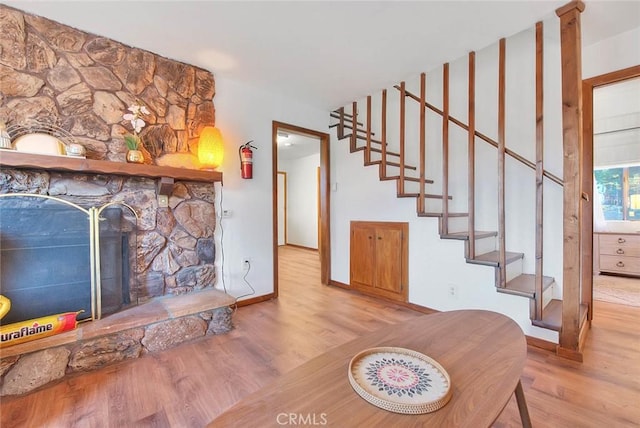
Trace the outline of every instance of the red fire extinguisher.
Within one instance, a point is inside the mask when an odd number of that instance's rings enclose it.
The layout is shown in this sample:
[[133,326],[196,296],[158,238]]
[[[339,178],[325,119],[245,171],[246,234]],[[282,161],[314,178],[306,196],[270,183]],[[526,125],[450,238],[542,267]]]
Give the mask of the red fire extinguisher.
[[254,141],[252,140],[240,146],[239,151],[241,174],[242,179],[252,179],[253,173],[253,153],[251,149],[257,149],[257,147],[250,145]]

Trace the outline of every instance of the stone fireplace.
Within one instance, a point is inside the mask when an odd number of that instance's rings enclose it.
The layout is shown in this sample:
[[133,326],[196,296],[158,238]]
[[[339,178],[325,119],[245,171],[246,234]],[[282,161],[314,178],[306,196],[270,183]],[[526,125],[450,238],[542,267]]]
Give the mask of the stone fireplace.
[[[102,281],[113,285],[107,312],[115,312],[98,320],[80,324],[77,330],[0,349],[0,395],[22,394],[65,375],[157,351],[200,336],[223,333],[231,329],[231,309],[234,299],[216,289],[215,249],[215,182],[221,181],[220,173],[191,170],[200,132],[206,126],[215,126],[215,83],[211,72],[8,7],[0,4],[0,70],[3,86],[0,96],[0,119],[10,126],[35,121],[61,127],[86,149],[86,159],[0,151],[0,194],[32,194],[54,197],[87,209],[115,203],[131,207],[138,217],[134,228],[128,211],[102,211],[122,228],[108,226],[103,243],[105,253],[114,253]],[[122,117],[129,106],[140,101],[151,111],[141,135],[146,152],[144,165],[125,164],[126,147],[123,134],[131,131]],[[86,264],[86,240],[76,228],[84,230],[86,218],[77,218],[68,225],[67,239],[77,232],[67,247],[71,252],[53,264],[63,264],[68,272],[87,277],[80,267]],[[25,242],[19,260],[31,257],[37,260],[47,256],[31,250],[33,242]],[[61,226],[55,226],[44,234],[53,235]],[[47,280],[47,273],[40,273],[40,279]],[[20,269],[16,258],[10,263]]]
[[[0,263],[2,281],[0,287],[1,295],[16,275],[45,258],[53,264],[36,273],[34,280],[53,278],[52,269],[68,279],[68,286],[89,290],[88,257],[88,222],[86,213],[75,208],[67,209],[58,201],[52,206],[51,195],[78,206],[87,207],[109,205],[100,213],[101,245],[101,254],[110,256],[111,260],[101,257],[101,263],[108,264],[101,279],[113,292],[103,294],[103,320],[80,324],[77,330],[0,349],[1,395],[21,394],[70,373],[98,368],[106,364],[164,349],[200,336],[223,333],[231,329],[231,309],[234,299],[215,289],[215,190],[214,183],[179,181],[172,185],[167,207],[158,207],[157,183],[154,179],[111,175],[52,172],[2,166],[0,173],[0,213],[2,249]],[[37,295],[15,300],[16,308],[39,309],[40,303],[50,299]],[[14,198],[5,195],[18,193],[20,189],[39,196]],[[53,314],[44,312],[25,312],[21,319]],[[71,307],[55,307],[53,312],[82,309],[73,301]],[[42,374],[36,367],[51,367],[44,378],[33,379],[34,374]],[[15,231],[29,231],[22,243],[17,242]],[[74,289],[71,295],[82,300],[88,294]],[[120,208],[120,203],[132,208],[139,218]],[[51,251],[60,253],[63,246],[71,253],[51,255]],[[40,201],[35,205],[25,203],[24,198]],[[55,267],[71,262],[70,270]],[[24,208],[30,205],[29,209],[10,212],[18,206]],[[56,286],[60,281],[48,281]],[[7,162],[0,157],[0,164]],[[43,210],[51,211],[45,216]]]

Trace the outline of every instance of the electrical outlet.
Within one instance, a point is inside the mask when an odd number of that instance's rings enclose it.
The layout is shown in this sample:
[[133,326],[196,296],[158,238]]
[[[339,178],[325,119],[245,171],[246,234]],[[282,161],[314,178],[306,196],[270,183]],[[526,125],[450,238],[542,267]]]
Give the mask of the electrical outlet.
[[453,284],[449,284],[448,287],[448,293],[449,297],[454,298],[452,299],[457,299],[458,295],[458,291],[457,286]]
[[232,215],[232,210],[228,209],[223,209],[221,213],[221,217],[226,218],[231,217]]

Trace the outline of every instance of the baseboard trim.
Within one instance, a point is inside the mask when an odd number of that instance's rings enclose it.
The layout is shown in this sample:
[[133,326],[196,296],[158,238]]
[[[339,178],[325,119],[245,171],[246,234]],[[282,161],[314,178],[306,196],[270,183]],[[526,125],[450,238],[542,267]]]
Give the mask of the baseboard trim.
[[271,293],[269,294],[245,300],[239,301],[236,303],[237,307],[241,307],[250,305],[274,299],[276,297],[275,293]]
[[531,336],[525,335],[526,341],[528,346],[532,347],[553,353],[556,353],[557,344],[546,340]]
[[286,243],[285,246],[292,247],[300,249],[312,251],[317,252],[319,251],[318,248],[313,248],[299,245],[295,244]]
[[581,351],[565,348],[558,345],[556,349],[556,354],[560,357],[579,362],[583,362],[583,355]]
[[353,292],[361,295],[370,297],[378,299],[417,311],[423,313],[427,314],[436,313],[440,311],[419,305],[413,303],[400,301],[392,299],[377,295],[365,293],[347,284],[334,280],[330,280],[328,285],[333,286]]
[[355,291],[352,287],[347,284],[333,280],[329,280],[329,285],[348,290]]

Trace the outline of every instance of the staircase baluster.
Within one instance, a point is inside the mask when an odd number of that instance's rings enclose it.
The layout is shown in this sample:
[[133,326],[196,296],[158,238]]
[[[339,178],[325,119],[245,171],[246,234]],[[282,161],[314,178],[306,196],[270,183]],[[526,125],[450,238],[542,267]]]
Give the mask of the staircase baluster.
[[357,145],[357,126],[358,128],[357,121],[357,103],[355,100],[352,104],[352,126],[353,124],[352,132],[350,140],[350,146],[351,152],[352,152],[356,151]]
[[543,25],[541,21],[536,24],[536,221],[535,256],[535,319],[539,320],[543,320],[543,306],[544,302],[543,291],[543,194],[543,178],[544,167],[543,163],[544,155],[543,96]]
[[425,109],[426,93],[426,74],[421,72],[420,81],[420,96],[421,100],[420,105],[420,127],[419,142],[420,146],[419,150],[420,154],[419,175],[420,179],[419,186],[418,212],[422,213],[425,212],[425,158],[426,154],[425,139],[426,113]]
[[385,88],[382,92],[382,97],[381,104],[382,102],[381,115],[381,150],[382,154],[381,169],[381,173],[383,178],[387,178],[386,163],[387,158],[386,153],[387,142],[386,135],[386,125],[387,121],[386,117],[387,99],[387,91]]
[[405,126],[406,118],[405,114],[406,104],[406,94],[405,83],[404,81],[401,82],[400,99],[400,143],[400,167],[398,185],[397,189],[399,194],[404,194],[405,169]]
[[443,110],[442,133],[442,172],[443,176],[442,189],[442,202],[443,214],[441,228],[442,235],[447,235],[449,232],[448,226],[449,218],[448,188],[449,152],[449,63],[445,63],[443,67]]
[[469,121],[468,130],[468,245],[469,252],[468,259],[475,259],[475,131],[475,52],[470,52],[468,58],[468,123]]
[[344,107],[339,108],[339,116],[338,135],[338,139],[340,139],[344,138],[344,115],[345,115],[344,111]]
[[371,162],[371,96],[367,96],[367,101],[366,124],[366,139],[365,160],[366,164],[369,165]]
[[502,288],[506,287],[506,260],[505,197],[505,126],[505,51],[506,41],[503,37],[499,43],[499,66],[498,89],[498,221],[499,271],[499,287]]

